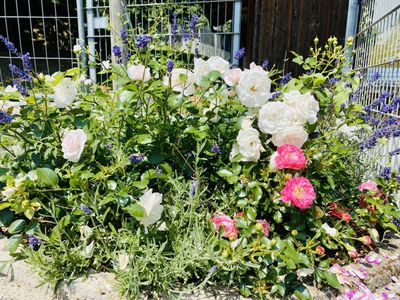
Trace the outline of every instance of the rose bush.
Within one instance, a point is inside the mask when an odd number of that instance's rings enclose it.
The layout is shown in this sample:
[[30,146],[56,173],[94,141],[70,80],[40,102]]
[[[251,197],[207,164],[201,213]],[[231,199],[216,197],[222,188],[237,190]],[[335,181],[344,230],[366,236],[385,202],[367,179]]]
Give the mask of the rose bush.
[[[153,35],[139,35],[126,44],[131,56],[125,63],[120,49],[113,47],[113,61],[98,62],[98,66],[118,88],[111,90],[109,81],[95,83],[87,79],[80,68],[76,68],[48,76],[33,73],[26,67],[21,80],[28,85],[28,90],[19,81],[1,91],[0,99],[3,103],[0,120],[1,180],[0,224],[3,232],[9,236],[11,253],[30,261],[47,282],[57,283],[95,270],[116,272],[121,294],[133,298],[144,292],[156,294],[179,294],[183,289],[199,288],[210,282],[236,286],[243,295],[264,298],[272,294],[281,297],[295,295],[302,300],[311,297],[303,283],[302,270],[314,278],[316,283],[340,287],[336,275],[330,272],[331,265],[356,259],[377,243],[385,230],[398,228],[391,222],[400,217],[391,193],[400,187],[395,174],[388,171],[374,179],[364,177],[369,164],[360,157],[361,133],[370,127],[362,120],[365,113],[358,104],[348,100],[357,92],[358,76],[352,72],[344,73],[344,48],[333,38],[322,48],[316,43],[309,58],[296,55],[293,61],[304,68],[305,73],[294,79],[274,69],[252,63],[249,69],[232,68],[222,57],[195,58],[190,53],[183,57],[177,45],[169,49]],[[198,18],[193,17],[186,29],[194,35]],[[353,139],[339,130],[344,126],[354,128]],[[187,60],[194,62],[194,68],[188,67]]]

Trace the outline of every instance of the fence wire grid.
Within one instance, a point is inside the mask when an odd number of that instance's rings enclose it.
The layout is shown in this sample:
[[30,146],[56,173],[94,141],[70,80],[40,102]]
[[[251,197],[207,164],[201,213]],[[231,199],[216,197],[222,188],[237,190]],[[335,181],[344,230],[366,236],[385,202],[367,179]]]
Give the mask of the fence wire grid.
[[[3,0],[0,6],[0,34],[12,41],[21,53],[29,52],[35,72],[41,72],[49,74],[59,70],[64,70],[70,68],[74,65],[74,55],[72,51],[73,46],[76,42],[77,32],[77,19],[75,5],[75,0],[51,1],[53,0]],[[9,64],[20,65],[20,60],[14,56],[10,54],[5,46],[1,44],[0,51],[0,80],[3,84],[11,82],[14,78],[8,67]]]
[[[358,71],[362,74],[362,78],[360,88],[359,100],[363,106],[369,106],[385,93],[384,101],[372,109],[370,114],[373,119],[382,121],[388,118],[393,118],[396,127],[400,126],[400,108],[398,104],[390,109],[386,109],[387,105],[393,104],[396,97],[400,96],[400,0],[367,0],[361,2],[360,9],[360,18],[358,32],[356,35],[356,52],[354,65],[354,69]],[[377,166],[376,172],[380,172],[384,167],[390,167],[394,170],[399,170],[400,166],[400,160],[399,155],[390,156],[389,153],[400,148],[400,138],[391,136],[383,145],[379,143],[369,151],[369,156],[375,159],[372,162]],[[380,125],[376,124],[375,129]]]

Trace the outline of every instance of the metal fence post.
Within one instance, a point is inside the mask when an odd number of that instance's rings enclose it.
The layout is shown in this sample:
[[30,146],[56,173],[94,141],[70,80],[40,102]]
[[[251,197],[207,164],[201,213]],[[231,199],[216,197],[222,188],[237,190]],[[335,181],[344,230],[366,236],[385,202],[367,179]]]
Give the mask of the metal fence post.
[[237,0],[234,2],[233,23],[233,38],[232,53],[232,59],[231,57],[232,64],[236,66],[239,65],[239,61],[235,58],[233,57],[237,50],[239,50],[240,46],[240,40],[241,20],[241,13],[242,5],[241,0]]
[[89,69],[90,79],[96,82],[96,57],[95,40],[94,23],[93,0],[87,0],[86,2],[87,24],[87,36],[89,52]]
[[[111,46],[119,46],[121,50],[122,54],[122,58],[118,58],[113,55],[112,58],[114,63],[117,63],[117,61],[124,63],[126,60],[126,52],[124,48],[124,45],[120,37],[120,33],[123,27],[122,23],[124,11],[126,7],[126,0],[110,0],[109,8],[110,16],[110,21],[111,33],[110,31],[111,39]],[[114,80],[113,85],[114,90],[119,89],[117,84]]]
[[[83,49],[86,45],[85,30],[84,15],[83,0],[76,0],[77,12],[78,26],[78,30],[79,44]],[[86,55],[85,51],[81,51],[80,56],[80,62],[81,66],[80,66],[83,71],[83,73],[86,73],[86,67],[87,69],[86,60]]]

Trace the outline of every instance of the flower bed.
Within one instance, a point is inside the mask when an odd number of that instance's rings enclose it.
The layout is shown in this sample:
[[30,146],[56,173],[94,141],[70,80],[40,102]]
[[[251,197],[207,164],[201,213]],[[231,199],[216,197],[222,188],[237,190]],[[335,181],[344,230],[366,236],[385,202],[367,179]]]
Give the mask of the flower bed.
[[[308,59],[296,55],[293,61],[304,68],[305,73],[296,78],[279,72],[265,62],[262,66],[252,63],[248,69],[231,68],[228,62],[219,57],[195,58],[161,44],[147,34],[139,37],[129,49],[131,55],[127,63],[122,63],[122,50],[117,46],[113,48],[114,63],[102,62],[103,71],[119,87],[112,92],[109,81],[97,84],[85,78],[79,67],[52,75],[32,74],[25,54],[23,70],[11,67],[24,81],[31,82],[29,90],[17,82],[2,91],[3,110],[1,114],[1,170],[2,196],[0,218],[3,231],[9,236],[11,253],[30,262],[42,277],[56,286],[62,280],[71,280],[92,270],[115,272],[121,295],[133,298],[146,291],[156,295],[170,295],[216,283],[237,287],[243,295],[263,299],[272,294],[279,297],[295,295],[302,300],[311,297],[297,272],[306,269],[317,284],[341,287],[337,276],[331,272],[332,265],[359,259],[378,242],[385,229],[398,229],[391,221],[400,218],[391,193],[400,187],[394,176],[365,180],[364,175],[368,166],[360,157],[361,133],[369,128],[362,118],[365,113],[358,104],[347,100],[356,92],[359,79],[351,72],[343,73],[345,49],[332,38],[321,48],[316,40]],[[356,128],[351,137],[339,129],[345,126]],[[194,69],[186,67],[189,61],[194,61]],[[75,47],[77,54],[84,49]]]

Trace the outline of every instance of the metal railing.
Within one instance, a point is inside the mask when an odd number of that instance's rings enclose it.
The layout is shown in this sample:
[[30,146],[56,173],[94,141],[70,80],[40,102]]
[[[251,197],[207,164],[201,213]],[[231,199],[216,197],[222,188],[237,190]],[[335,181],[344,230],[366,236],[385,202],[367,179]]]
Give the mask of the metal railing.
[[[354,69],[360,72],[362,76],[358,100],[365,106],[372,106],[370,114],[374,120],[381,120],[375,123],[375,127],[378,128],[384,120],[390,117],[393,121],[393,127],[400,127],[400,109],[399,105],[388,108],[393,102],[396,97],[400,96],[400,0],[387,0],[383,1],[371,0],[361,1],[360,8],[360,18],[358,32],[355,37],[356,48],[356,52],[354,64]],[[379,158],[377,161],[379,168],[386,167],[390,167],[394,170],[399,170],[400,166],[400,157],[397,155],[390,157],[389,153],[394,150],[400,148],[400,138],[391,136],[385,143],[379,143],[368,152],[370,156]],[[372,104],[379,98],[383,100],[377,105]]]

